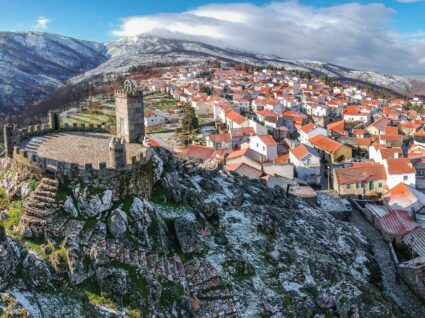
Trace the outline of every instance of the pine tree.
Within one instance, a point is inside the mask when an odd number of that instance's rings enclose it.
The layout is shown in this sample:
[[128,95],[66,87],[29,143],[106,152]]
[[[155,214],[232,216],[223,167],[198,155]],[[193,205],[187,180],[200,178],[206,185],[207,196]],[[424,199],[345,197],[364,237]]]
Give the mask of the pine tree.
[[199,128],[198,118],[197,117],[193,108],[192,107],[188,107],[185,112],[185,114],[182,120],[182,126],[183,130],[187,132],[191,132],[198,128]]

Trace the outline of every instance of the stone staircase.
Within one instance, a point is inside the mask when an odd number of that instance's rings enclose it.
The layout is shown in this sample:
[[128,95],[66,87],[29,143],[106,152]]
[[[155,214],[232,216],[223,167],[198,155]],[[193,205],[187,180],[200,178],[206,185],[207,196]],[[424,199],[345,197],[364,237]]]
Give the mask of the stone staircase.
[[26,238],[43,238],[46,225],[50,222],[55,214],[56,214],[61,203],[56,200],[56,195],[58,190],[59,184],[58,180],[47,178],[43,178],[35,191],[32,192],[27,200],[25,211],[20,222],[20,233]]
[[233,295],[232,291],[221,278],[218,272],[205,260],[194,260],[185,264],[185,269],[191,295],[191,303],[197,317],[203,317],[207,318],[218,317],[238,317],[237,310],[237,298]]

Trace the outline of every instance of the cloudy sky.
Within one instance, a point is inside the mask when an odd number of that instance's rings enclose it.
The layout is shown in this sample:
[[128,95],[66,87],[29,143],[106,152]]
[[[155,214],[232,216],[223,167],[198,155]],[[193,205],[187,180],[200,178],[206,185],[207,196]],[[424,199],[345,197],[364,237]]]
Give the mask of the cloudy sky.
[[249,1],[243,2],[197,0],[179,1],[151,1],[133,0],[123,1],[77,0],[64,3],[51,0],[0,0],[0,29],[18,31],[34,30],[58,33],[95,41],[107,41],[126,36],[133,36],[144,33],[151,33],[168,37],[203,41],[213,44],[266,54],[271,54],[294,59],[310,59],[328,62],[350,67],[406,75],[425,75],[425,1],[418,0],[368,1],[351,2],[347,1]]

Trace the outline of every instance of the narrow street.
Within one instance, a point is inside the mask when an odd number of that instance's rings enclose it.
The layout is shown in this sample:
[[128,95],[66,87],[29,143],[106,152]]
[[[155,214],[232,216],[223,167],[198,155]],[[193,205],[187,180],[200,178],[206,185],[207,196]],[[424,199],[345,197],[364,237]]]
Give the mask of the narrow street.
[[358,210],[353,206],[353,212],[350,218],[350,222],[360,229],[363,234],[367,237],[373,248],[375,260],[380,268],[384,292],[385,291],[402,310],[404,313],[413,318],[425,317],[425,305],[416,295],[412,293],[408,286],[402,281],[397,284],[395,275],[396,269],[390,255],[390,251],[387,244],[383,241],[382,237],[376,228],[368,222]]

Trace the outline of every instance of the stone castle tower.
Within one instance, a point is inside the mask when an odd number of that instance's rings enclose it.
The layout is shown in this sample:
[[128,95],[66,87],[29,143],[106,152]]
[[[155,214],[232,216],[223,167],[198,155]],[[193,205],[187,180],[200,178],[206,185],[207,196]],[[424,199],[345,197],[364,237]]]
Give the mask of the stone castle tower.
[[128,143],[141,143],[143,140],[145,132],[144,123],[144,110],[143,91],[137,90],[135,81],[130,80],[126,80],[124,84],[124,88],[116,91],[115,96],[116,118],[117,136],[124,139]]
[[110,167],[116,169],[124,168],[126,165],[126,150],[125,143],[124,139],[118,138],[113,136],[110,140],[109,145]]
[[49,128],[55,131],[58,131],[60,128],[60,118],[58,113],[54,111],[50,111],[48,112],[49,124]]
[[3,139],[5,154],[10,157],[12,156],[13,151],[13,147],[19,143],[19,133],[18,128],[14,125],[5,125],[3,128]]

